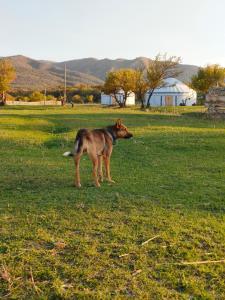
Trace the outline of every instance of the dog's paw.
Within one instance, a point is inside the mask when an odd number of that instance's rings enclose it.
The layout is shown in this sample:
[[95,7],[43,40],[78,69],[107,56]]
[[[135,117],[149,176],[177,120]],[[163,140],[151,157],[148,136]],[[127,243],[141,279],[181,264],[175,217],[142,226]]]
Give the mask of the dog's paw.
[[113,180],[111,179],[109,180],[110,179],[106,180],[110,183],[117,183]]
[[75,187],[80,188],[81,188],[81,184],[79,183],[80,184],[75,184]]

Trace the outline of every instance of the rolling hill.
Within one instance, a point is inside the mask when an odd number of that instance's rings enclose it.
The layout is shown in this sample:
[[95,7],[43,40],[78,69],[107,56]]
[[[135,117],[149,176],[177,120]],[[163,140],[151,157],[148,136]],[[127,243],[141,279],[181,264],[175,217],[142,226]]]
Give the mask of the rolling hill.
[[[67,65],[67,84],[70,86],[81,83],[92,85],[96,85],[103,84],[106,73],[113,69],[126,68],[134,68],[147,65],[150,59],[145,57],[139,57],[131,60],[125,59],[117,59],[113,60],[109,59],[100,59],[90,58],[78,59],[62,62],[57,62],[31,59],[31,58],[20,55],[5,57],[10,59],[16,70],[17,78],[13,84],[13,88],[19,89],[32,90],[36,89],[41,90],[45,88],[56,88],[63,85],[64,79],[64,66]],[[199,67],[192,65],[186,65],[182,64],[178,66],[182,72],[178,78],[183,81],[187,82],[197,71]]]
[[[31,90],[38,89],[51,88],[55,88],[64,85],[64,64],[48,61],[39,60],[35,60],[24,56],[19,55],[15,56],[8,57],[11,61],[16,70],[17,77],[13,85],[14,88]],[[102,83],[102,80],[92,75],[86,74],[72,70],[67,65],[67,83],[71,86],[75,84],[82,83],[94,85]]]

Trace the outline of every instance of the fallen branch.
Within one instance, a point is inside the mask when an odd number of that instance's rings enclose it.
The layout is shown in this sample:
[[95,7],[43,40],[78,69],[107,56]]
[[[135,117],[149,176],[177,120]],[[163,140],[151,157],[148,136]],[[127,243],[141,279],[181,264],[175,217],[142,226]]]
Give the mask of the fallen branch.
[[41,290],[35,283],[33,275],[32,268],[30,268],[30,271],[31,281],[34,288],[38,295],[41,291]]
[[156,265],[181,265],[179,266],[184,265],[193,265],[208,264],[221,263],[225,263],[225,259],[220,259],[222,260],[212,260],[200,261],[188,262],[182,261],[184,262],[172,263],[159,263]]
[[119,258],[125,257],[129,255],[130,255],[130,253],[126,253],[126,254],[119,255]]
[[142,242],[141,246],[142,246],[157,238],[161,236],[159,235],[157,235],[153,237],[143,242]]
[[219,263],[225,263],[225,259],[221,259],[223,260],[211,260],[201,261],[191,262],[187,262],[175,263],[178,265],[195,265],[204,264]]
[[141,269],[134,271],[132,274],[132,276],[135,276],[141,273],[143,271]]

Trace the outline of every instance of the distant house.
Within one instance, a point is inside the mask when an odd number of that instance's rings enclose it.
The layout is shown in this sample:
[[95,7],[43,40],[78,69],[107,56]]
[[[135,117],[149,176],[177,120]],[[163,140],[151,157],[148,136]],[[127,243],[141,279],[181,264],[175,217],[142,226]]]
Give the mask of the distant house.
[[[101,104],[104,105],[116,105],[117,103],[113,94],[109,95],[102,93],[101,96]],[[135,95],[132,91],[127,98],[126,105],[128,106],[135,105]],[[120,90],[117,94],[117,99],[119,99],[119,101],[123,102],[124,92],[125,91]]]
[[[150,103],[151,106],[177,106],[182,105],[191,106],[197,103],[197,93],[182,82],[174,78],[167,78],[165,81],[165,85],[162,87],[155,90],[151,98]],[[146,103],[149,95],[149,92],[147,92],[145,96]]]

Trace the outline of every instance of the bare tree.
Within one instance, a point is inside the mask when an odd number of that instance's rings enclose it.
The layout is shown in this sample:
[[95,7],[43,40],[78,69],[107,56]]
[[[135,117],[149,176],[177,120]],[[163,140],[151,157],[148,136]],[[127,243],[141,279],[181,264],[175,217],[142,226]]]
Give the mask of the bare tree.
[[165,84],[164,80],[170,77],[174,77],[178,76],[181,72],[177,69],[178,64],[182,61],[180,57],[173,56],[167,57],[167,53],[163,55],[159,54],[155,57],[155,59],[150,61],[148,66],[146,75],[149,93],[146,105],[146,109],[150,107],[150,101],[153,94],[156,88],[160,88],[164,86]]
[[145,72],[145,68],[137,68],[135,72],[135,91],[134,89],[135,95],[137,100],[141,102],[141,108],[144,108],[145,104],[145,94],[147,93],[148,89],[148,83],[146,79]]

